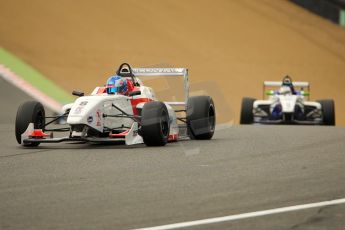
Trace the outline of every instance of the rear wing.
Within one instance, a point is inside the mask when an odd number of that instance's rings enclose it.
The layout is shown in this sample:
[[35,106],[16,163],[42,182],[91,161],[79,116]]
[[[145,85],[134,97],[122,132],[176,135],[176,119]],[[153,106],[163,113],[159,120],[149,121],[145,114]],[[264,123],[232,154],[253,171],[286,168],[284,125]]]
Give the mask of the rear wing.
[[132,68],[132,73],[137,77],[151,77],[155,76],[172,77],[183,77],[184,87],[184,100],[183,102],[179,101],[173,102],[165,102],[171,105],[179,105],[186,106],[188,101],[189,95],[189,86],[188,73],[188,69],[186,68]]
[[[282,82],[280,81],[264,81],[264,87],[278,87],[282,85]],[[293,86],[300,87],[308,87],[310,86],[309,82],[300,82],[296,81],[298,82],[292,82]]]
[[[310,95],[310,83],[308,82],[297,81],[295,82],[293,81],[292,83],[294,87],[298,87],[302,89],[302,87],[304,92],[304,88],[307,88],[307,93],[304,94],[304,95],[309,97]],[[264,81],[263,86],[263,98],[265,98],[266,91],[266,87],[278,87],[282,86],[282,82],[280,81]]]

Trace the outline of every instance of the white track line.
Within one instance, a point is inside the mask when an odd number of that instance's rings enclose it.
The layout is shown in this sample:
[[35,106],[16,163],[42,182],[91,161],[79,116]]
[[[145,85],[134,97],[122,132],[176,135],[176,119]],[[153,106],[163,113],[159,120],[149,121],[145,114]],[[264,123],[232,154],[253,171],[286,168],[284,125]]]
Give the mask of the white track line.
[[205,219],[178,223],[158,226],[154,227],[142,228],[135,230],[165,230],[172,229],[183,228],[202,225],[209,224],[217,223],[236,220],[242,219],[262,216],[280,213],[295,211],[300,210],[320,207],[333,205],[345,203],[345,198],[341,198],[343,199],[339,199],[314,203],[292,206],[260,211],[246,213],[234,215]]

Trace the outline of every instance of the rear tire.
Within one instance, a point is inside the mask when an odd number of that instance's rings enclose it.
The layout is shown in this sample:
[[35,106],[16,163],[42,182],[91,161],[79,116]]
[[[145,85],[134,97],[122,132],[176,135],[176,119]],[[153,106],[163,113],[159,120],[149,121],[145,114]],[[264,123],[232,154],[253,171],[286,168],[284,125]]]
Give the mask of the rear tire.
[[191,139],[208,140],[212,138],[214,134],[216,121],[215,106],[212,98],[208,96],[196,96],[188,98],[187,111],[187,126],[188,134]]
[[[15,132],[16,138],[18,143],[21,144],[21,135],[25,132],[28,127],[29,123],[33,123],[35,129],[42,129],[43,131],[45,124],[45,111],[43,106],[40,102],[34,101],[28,101],[20,105],[17,111],[16,119],[15,124]],[[25,146],[32,147],[38,146],[40,144],[38,143],[26,143]]]
[[334,101],[330,99],[328,100],[320,100],[318,101],[321,105],[323,120],[323,124],[329,126],[335,126],[335,108]]
[[169,133],[169,116],[168,111],[166,106],[163,102],[156,101],[152,102],[149,102],[144,105],[141,114],[142,118],[141,119],[141,133],[140,133],[143,138],[144,142],[147,146],[163,146],[167,144]]
[[253,103],[254,103],[256,99],[252,98],[246,98],[246,97],[242,99],[241,111],[240,118],[240,124],[251,124],[254,122],[253,109]]

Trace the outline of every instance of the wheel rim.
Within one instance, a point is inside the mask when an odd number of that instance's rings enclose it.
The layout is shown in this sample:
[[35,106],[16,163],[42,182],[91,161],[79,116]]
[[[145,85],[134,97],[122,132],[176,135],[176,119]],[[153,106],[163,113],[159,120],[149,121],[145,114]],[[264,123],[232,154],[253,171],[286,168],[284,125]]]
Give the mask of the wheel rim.
[[39,129],[43,129],[44,123],[43,119],[44,121],[43,114],[40,112],[39,112],[36,117],[35,119],[34,126],[35,124],[35,128]]
[[215,128],[215,112],[213,106],[210,106],[208,116],[210,131],[213,132]]
[[163,111],[160,121],[160,125],[162,134],[166,137],[168,135],[169,127],[167,118],[166,113],[166,111]]

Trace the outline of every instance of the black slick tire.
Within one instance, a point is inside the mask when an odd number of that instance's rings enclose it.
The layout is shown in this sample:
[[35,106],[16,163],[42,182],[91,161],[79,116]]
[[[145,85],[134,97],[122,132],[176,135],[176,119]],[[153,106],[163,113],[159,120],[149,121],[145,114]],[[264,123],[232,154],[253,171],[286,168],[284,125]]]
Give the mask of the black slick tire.
[[251,124],[254,122],[253,109],[253,103],[254,103],[256,99],[252,98],[248,98],[246,97],[242,99],[241,109],[240,120],[240,124]]
[[167,143],[169,135],[169,116],[168,111],[166,105],[162,102],[156,101],[152,101],[154,102],[149,102],[144,105],[141,114],[141,129],[140,133],[143,138],[144,142],[147,146],[163,146]]
[[[21,135],[25,132],[27,128],[30,123],[33,123],[35,129],[44,129],[45,121],[45,111],[43,106],[40,102],[34,101],[27,101],[20,105],[17,111],[16,119],[15,124],[15,131],[16,139],[19,144],[21,144]],[[39,145],[39,143],[27,143],[23,146],[34,147]]]
[[208,140],[212,138],[214,134],[216,121],[216,115],[215,106],[213,100],[210,96],[196,96],[188,98],[187,109],[187,130],[188,134],[191,139],[204,140]]
[[335,106],[334,101],[330,99],[325,99],[327,100],[321,100],[317,101],[321,104],[322,115],[323,119],[323,124],[329,126],[335,126]]

